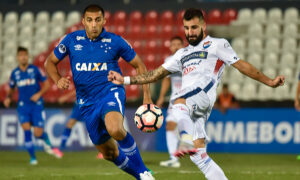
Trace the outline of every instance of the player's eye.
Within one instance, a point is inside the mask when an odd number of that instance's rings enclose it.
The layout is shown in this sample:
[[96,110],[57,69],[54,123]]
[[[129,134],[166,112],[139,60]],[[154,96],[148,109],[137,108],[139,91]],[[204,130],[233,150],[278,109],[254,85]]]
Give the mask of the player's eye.
[[187,30],[190,28],[186,26],[185,27],[184,25],[184,29]]
[[191,27],[193,28],[191,29],[197,29],[199,27],[196,25]]

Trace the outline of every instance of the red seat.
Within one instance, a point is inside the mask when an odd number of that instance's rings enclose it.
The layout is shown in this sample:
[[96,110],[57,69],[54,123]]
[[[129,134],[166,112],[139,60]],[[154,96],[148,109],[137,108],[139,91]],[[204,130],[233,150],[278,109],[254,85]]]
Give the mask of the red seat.
[[214,9],[210,11],[208,15],[208,19],[207,23],[210,24],[221,24],[223,23],[222,18],[222,14],[220,10],[218,9]]
[[172,25],[174,24],[175,16],[173,12],[169,10],[165,11],[161,13],[161,18],[160,23],[163,25]]
[[158,37],[158,29],[157,25],[148,25],[150,26],[146,26],[145,39],[157,39]]
[[171,43],[170,39],[165,39],[162,43],[162,53],[165,54],[170,54],[171,53],[169,47],[170,49],[170,43]]
[[144,54],[150,54],[148,53],[152,54],[156,54],[159,53],[160,47],[157,41],[155,40],[150,40],[146,42],[145,51],[144,49]]
[[175,33],[175,27],[172,25],[164,25],[163,27],[162,25],[162,30],[160,35],[162,39],[169,39],[173,37]]
[[129,86],[125,86],[126,98],[127,100],[131,100],[133,101],[138,99],[139,98],[141,93],[140,92],[139,85],[127,85]]
[[132,25],[142,25],[143,21],[143,15],[141,11],[134,11],[130,13],[129,18],[129,23]]
[[127,15],[125,11],[118,11],[114,13],[113,18],[113,22],[116,27],[116,25],[119,26],[124,26],[126,25]]
[[180,10],[182,11],[178,11],[176,15],[176,22],[177,26],[183,26],[183,16],[185,12],[185,10]]
[[226,9],[223,13],[223,22],[226,24],[231,24],[229,23],[233,20],[236,20],[237,18],[237,11],[235,9],[229,8],[231,9]]
[[60,38],[59,38],[55,40],[50,43],[49,48],[49,52],[52,52],[59,43],[60,42]]
[[157,64],[156,55],[154,54],[146,54],[144,59],[144,63],[147,69],[148,70],[152,70],[156,68],[157,68],[158,65]]
[[135,51],[137,54],[141,55],[142,53],[142,41],[138,40],[133,40],[131,43],[132,47]]
[[142,26],[138,25],[131,25],[130,27],[129,25],[128,37],[129,39],[134,40],[141,39],[143,34],[142,31]]
[[145,21],[146,25],[157,25],[158,23],[158,12],[153,10],[148,12],[147,12],[145,16]]
[[49,89],[43,96],[46,102],[53,103],[57,102],[57,98],[61,95],[60,92],[60,91],[57,86],[52,82],[54,81],[50,81],[50,85],[51,84]]
[[113,24],[112,20],[112,16],[111,12],[107,11],[105,11],[105,15],[104,15],[106,20],[105,27],[110,26]]
[[45,61],[49,54],[48,52],[43,52],[45,53],[40,53],[40,54],[36,56],[33,62],[33,64],[41,68],[42,69],[44,69],[44,65]]
[[79,30],[84,29],[84,27],[82,23],[83,22],[80,22],[68,28],[66,32],[68,33],[66,34],[68,34],[75,31]]
[[126,26],[124,25],[117,25],[119,26],[115,26],[114,31],[115,34],[125,37],[126,33]]

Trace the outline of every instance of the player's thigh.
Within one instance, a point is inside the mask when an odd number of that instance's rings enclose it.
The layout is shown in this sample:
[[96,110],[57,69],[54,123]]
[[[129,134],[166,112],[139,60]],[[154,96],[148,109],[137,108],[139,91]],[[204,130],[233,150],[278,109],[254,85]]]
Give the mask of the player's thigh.
[[104,120],[105,118],[105,124],[106,128],[109,132],[112,131],[112,132],[124,130],[125,132],[123,125],[123,115],[119,112],[115,111],[111,111],[106,114]]
[[44,109],[42,106],[38,106],[38,105],[34,107],[31,115],[32,119],[32,126],[42,128],[44,128],[45,119],[46,117]]
[[31,126],[31,115],[30,113],[31,109],[22,107],[18,107],[17,110],[18,114],[18,118],[21,125],[24,130],[30,130]]
[[113,161],[111,160],[113,160],[118,157],[119,153],[118,148],[116,141],[112,138],[111,138],[104,143],[99,145],[96,145],[96,147],[98,150],[98,151],[102,153],[105,159]]

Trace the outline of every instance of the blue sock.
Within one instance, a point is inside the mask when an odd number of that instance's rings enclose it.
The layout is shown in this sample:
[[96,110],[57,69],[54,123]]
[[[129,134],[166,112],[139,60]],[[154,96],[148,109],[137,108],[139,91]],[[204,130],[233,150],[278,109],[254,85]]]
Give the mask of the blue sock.
[[36,159],[34,148],[34,146],[32,140],[32,135],[31,130],[24,130],[25,138],[25,146],[29,154],[31,159]]
[[119,141],[118,141],[120,148],[125,154],[127,156],[128,156],[131,161],[138,167],[138,171],[139,173],[143,173],[144,171],[148,171],[148,170],[144,164],[144,163],[141,157],[137,146],[132,136],[127,131],[127,134],[125,138],[123,140]]
[[44,133],[39,137],[36,137],[42,140],[48,145],[52,148],[53,148],[50,141],[48,136],[46,132],[42,132]]
[[66,147],[66,143],[68,139],[70,136],[71,132],[71,128],[66,127],[61,137],[61,139],[60,150],[64,149]]
[[119,150],[119,156],[113,161],[116,166],[129,174],[130,174],[136,178],[136,179],[140,179],[139,174],[138,170],[137,172],[138,167],[128,158],[120,148],[118,148]]

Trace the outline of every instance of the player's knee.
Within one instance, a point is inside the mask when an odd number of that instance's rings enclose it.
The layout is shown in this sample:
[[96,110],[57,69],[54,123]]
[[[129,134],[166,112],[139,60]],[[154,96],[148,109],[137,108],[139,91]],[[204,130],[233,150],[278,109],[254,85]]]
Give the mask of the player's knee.
[[74,119],[70,119],[67,123],[67,125],[65,125],[69,128],[72,128],[75,124],[77,121]]
[[39,130],[35,130],[34,132],[34,136],[37,137],[41,137],[43,133],[43,131]]
[[111,127],[107,128],[107,130],[111,137],[112,137],[116,140],[121,140],[125,138],[126,134],[126,132],[124,128],[122,127]]
[[167,131],[172,131],[176,129],[177,123],[175,122],[169,121],[168,123],[167,121],[166,128]]

